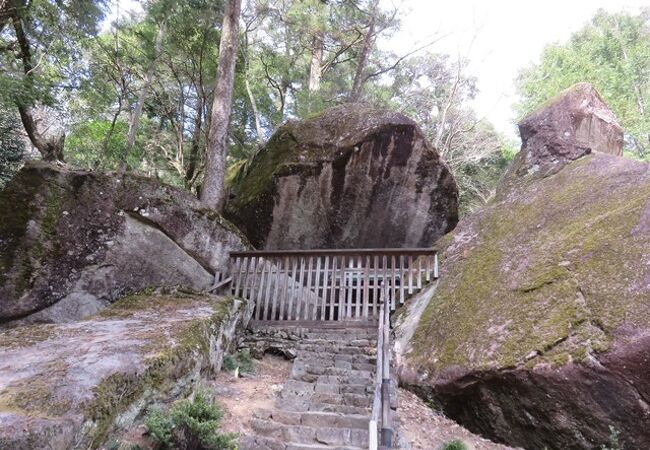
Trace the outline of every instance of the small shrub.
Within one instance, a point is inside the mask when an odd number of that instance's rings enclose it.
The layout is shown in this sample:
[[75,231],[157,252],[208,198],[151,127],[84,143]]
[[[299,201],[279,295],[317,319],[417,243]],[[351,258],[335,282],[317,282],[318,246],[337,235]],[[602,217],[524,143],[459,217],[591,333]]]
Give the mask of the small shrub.
[[173,426],[169,417],[159,410],[152,409],[149,412],[145,420],[145,426],[149,434],[156,443],[163,449],[167,449],[172,447],[172,432]]
[[463,441],[459,440],[453,440],[443,444],[443,445],[440,450],[468,450],[468,449],[466,445]]
[[239,352],[235,355],[225,355],[223,362],[223,368],[229,371],[233,371],[238,367],[241,373],[249,373],[253,372],[254,368],[254,363],[252,358],[248,349],[246,349]]
[[223,434],[218,432],[219,423],[223,416],[223,410],[205,393],[200,392],[195,395],[193,400],[188,399],[177,403],[171,408],[169,416],[155,410],[150,412],[145,423],[150,435],[161,449],[196,450],[236,450],[236,434]]
[[610,425],[609,428],[609,439],[608,437],[609,444],[608,446],[604,445],[601,446],[601,450],[622,450],[620,442],[620,433],[617,429]]
[[237,367],[237,363],[235,358],[231,355],[228,354],[224,356],[223,365],[223,369],[227,370],[228,371],[234,371]]

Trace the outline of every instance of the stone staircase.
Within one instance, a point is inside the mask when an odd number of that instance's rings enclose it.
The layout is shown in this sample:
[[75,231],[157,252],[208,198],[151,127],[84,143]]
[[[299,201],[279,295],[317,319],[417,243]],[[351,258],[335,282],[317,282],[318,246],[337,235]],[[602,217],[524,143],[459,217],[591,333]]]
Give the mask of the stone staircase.
[[357,450],[368,448],[368,423],[370,419],[375,380],[376,360],[376,324],[362,323],[352,324],[339,322],[337,327],[318,325],[288,330],[286,325],[281,328],[266,327],[256,331],[245,340],[244,345],[259,353],[266,351],[295,355],[291,376],[285,383],[272,409],[254,411],[250,424],[255,435],[241,437],[239,449],[244,450],[318,450],[322,449]]

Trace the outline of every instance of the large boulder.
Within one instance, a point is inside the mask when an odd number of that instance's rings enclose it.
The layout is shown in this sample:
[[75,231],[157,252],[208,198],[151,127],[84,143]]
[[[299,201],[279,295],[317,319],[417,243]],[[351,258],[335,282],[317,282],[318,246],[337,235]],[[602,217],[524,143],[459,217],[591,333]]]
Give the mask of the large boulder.
[[0,194],[0,324],[19,319],[23,321],[62,322],[74,320],[96,312],[122,296],[154,286],[185,285],[202,291],[212,285],[215,273],[226,269],[229,251],[247,249],[245,240],[232,225],[213,211],[202,207],[199,201],[187,193],[150,179],[134,175],[110,175],[55,167],[42,162],[32,162],[25,166]]
[[[607,133],[594,133],[583,145],[594,150],[574,161],[565,161],[555,174],[511,171],[502,182],[496,199],[482,210],[463,219],[454,232],[440,240],[441,272],[440,283],[419,295],[401,315],[397,332],[398,364],[402,383],[437,403],[448,415],[475,431],[498,441],[530,449],[595,449],[608,442],[611,427],[618,432],[624,449],[650,448],[650,268],[650,164],[619,157],[620,149],[612,147]],[[550,139],[524,140],[523,156],[539,161],[540,166],[554,163],[557,141],[546,119],[553,111],[542,111],[523,122],[526,133]],[[573,89],[549,104],[552,109],[562,104],[582,120],[597,123],[602,107],[595,111],[589,107],[592,96],[580,86],[586,97],[576,96]],[[554,133],[574,132],[563,125]],[[569,154],[582,152],[566,143]],[[597,152],[605,147],[610,154]]]
[[28,325],[0,331],[0,449],[23,450],[44,449],[55,450],[113,448],[105,444],[109,437],[121,435],[135,423],[139,423],[149,406],[165,404],[174,399],[204,388],[210,378],[220,370],[224,356],[251,314],[250,305],[228,298],[178,291],[160,295],[138,294],[121,299],[95,316],[73,323]]
[[394,247],[427,246],[454,227],[458,219],[458,192],[454,178],[436,150],[431,147],[416,124],[402,114],[355,104],[349,104],[333,108],[314,118],[303,121],[291,121],[280,128],[265,146],[232,177],[232,195],[224,214],[237,225],[257,248],[284,249]]

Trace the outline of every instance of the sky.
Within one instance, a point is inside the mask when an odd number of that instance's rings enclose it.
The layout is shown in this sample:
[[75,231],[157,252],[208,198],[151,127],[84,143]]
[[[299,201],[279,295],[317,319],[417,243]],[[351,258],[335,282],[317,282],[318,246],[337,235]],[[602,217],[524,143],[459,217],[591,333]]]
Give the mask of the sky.
[[514,87],[514,80],[520,69],[538,61],[545,45],[556,42],[566,42],[572,33],[578,30],[593,17],[600,7],[610,12],[625,11],[636,13],[644,6],[650,6],[650,0],[546,0],[542,1],[520,0],[401,0],[382,0],[386,7],[397,3],[403,11],[401,31],[387,44],[397,52],[407,52],[421,43],[430,41],[432,36],[437,33],[445,37],[429,48],[433,51],[468,57],[472,61],[467,70],[478,78],[479,94],[473,105],[479,117],[484,117],[493,123],[498,130],[513,138],[516,136],[515,116],[513,106],[517,99]]

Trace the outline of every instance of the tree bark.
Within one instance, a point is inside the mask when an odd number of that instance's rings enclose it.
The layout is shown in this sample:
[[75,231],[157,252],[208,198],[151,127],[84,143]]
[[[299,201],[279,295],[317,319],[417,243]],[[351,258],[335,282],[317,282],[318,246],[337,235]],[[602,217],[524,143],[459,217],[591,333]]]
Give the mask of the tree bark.
[[131,117],[127,134],[127,141],[124,151],[121,169],[126,169],[127,159],[129,153],[135,143],[136,133],[138,128],[144,105],[154,75],[156,63],[162,51],[162,43],[166,29],[166,21],[163,20],[158,29],[154,46],[154,57],[147,69],[144,79],[143,85],[139,93],[136,105]]
[[235,68],[238,44],[239,20],[241,5],[241,0],[228,0],[222,26],[219,53],[216,84],[211,116],[210,132],[208,136],[207,155],[205,179],[201,192],[200,199],[207,206],[220,211],[225,203],[226,192],[224,182],[228,147],[227,142],[228,127],[232,108],[232,103]]
[[371,8],[368,29],[364,37],[361,52],[358,59],[353,85],[348,98],[348,102],[356,102],[360,100],[364,84],[366,80],[365,75],[366,69],[371,51],[374,44],[377,9],[377,2],[374,2]]

